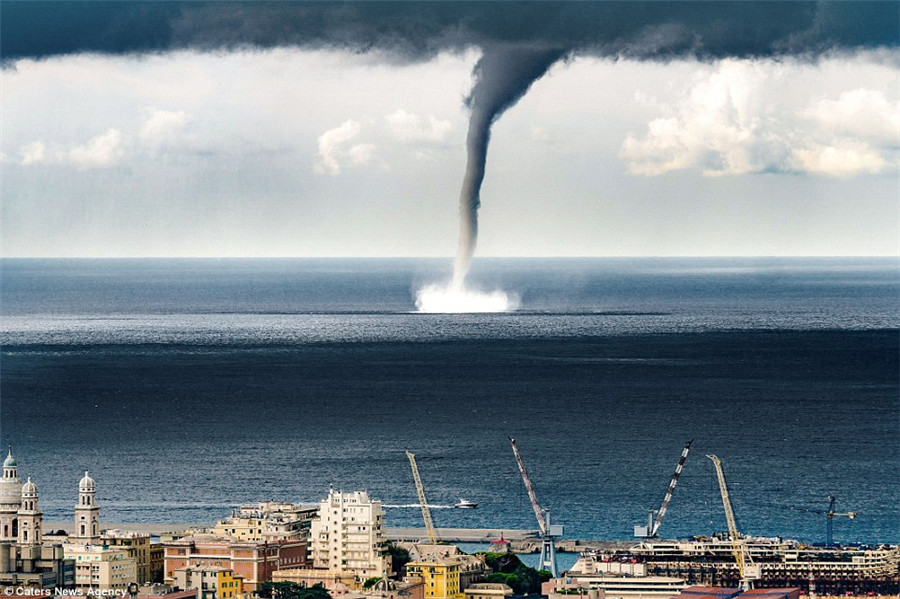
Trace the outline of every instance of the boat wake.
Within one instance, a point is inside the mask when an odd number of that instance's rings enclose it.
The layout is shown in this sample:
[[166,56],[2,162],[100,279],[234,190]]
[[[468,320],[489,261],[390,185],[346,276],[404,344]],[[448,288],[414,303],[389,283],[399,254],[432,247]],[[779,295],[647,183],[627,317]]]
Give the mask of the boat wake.
[[[415,503],[411,504],[384,504],[383,507],[388,508],[413,508],[418,509],[421,507],[419,503]],[[428,504],[429,509],[452,509],[456,506],[453,505],[437,504]]]

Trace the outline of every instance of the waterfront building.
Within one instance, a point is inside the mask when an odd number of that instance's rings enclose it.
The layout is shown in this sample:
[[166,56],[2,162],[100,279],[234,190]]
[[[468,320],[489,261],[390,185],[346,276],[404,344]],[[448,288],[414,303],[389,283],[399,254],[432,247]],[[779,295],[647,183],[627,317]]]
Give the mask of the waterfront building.
[[318,513],[318,506],[299,506],[289,503],[274,501],[265,501],[254,505],[238,507],[231,516],[217,523],[214,529],[214,534],[233,537],[239,540],[256,542],[307,539],[311,523]]
[[[814,581],[820,594],[840,595],[847,592],[856,593],[895,594],[899,584],[900,547],[894,546],[817,547],[805,545],[797,541],[777,538],[749,537],[743,539],[743,544],[753,563],[759,567],[760,575],[756,585],[764,587],[808,589],[810,580]],[[734,587],[739,587],[740,577],[734,560],[732,543],[728,539],[715,537],[683,541],[645,541],[629,550],[630,555],[647,565],[648,573],[684,577],[689,583]]]
[[683,579],[674,577],[656,576],[636,576],[609,574],[605,573],[577,576],[571,570],[563,577],[554,579],[542,585],[545,594],[549,595],[554,594],[569,595],[582,593],[591,598],[591,591],[598,591],[600,597],[607,599],[668,599],[680,593],[687,585]]
[[[748,537],[741,540],[743,545],[760,574],[757,584],[762,587],[808,589],[813,582],[820,594],[842,595],[849,591],[856,594],[895,594],[900,582],[898,567],[900,563],[900,549],[896,546],[879,546],[823,547],[807,546],[797,541],[777,538]],[[568,578],[581,578],[603,572],[610,572],[615,568],[633,568],[635,573],[682,578],[689,584],[722,587],[740,587],[740,577],[734,557],[732,542],[726,538],[713,537],[689,540],[646,540],[627,549],[611,551],[586,550],[567,574]]]
[[464,554],[455,545],[441,545],[419,544],[410,549],[410,554],[417,557],[405,565],[408,576],[420,576],[424,582],[424,591],[426,599],[462,599],[467,588],[483,579],[488,570],[482,557]]
[[198,589],[198,599],[234,599],[243,593],[242,580],[239,576],[235,576],[233,569],[214,566],[188,566],[174,570],[174,579],[177,587],[183,589]]
[[160,583],[151,583],[140,587],[137,595],[135,599],[198,599],[198,589],[179,589],[171,585]]
[[801,588],[762,588],[743,591],[736,588],[692,586],[685,589],[673,599],[791,599],[799,599]]
[[407,563],[406,570],[408,575],[421,577],[424,582],[424,591],[426,599],[463,599],[464,595],[460,588],[459,577],[459,565],[450,561],[441,561],[426,559]]
[[30,478],[23,484],[18,474],[18,465],[10,449],[3,463],[3,471],[0,480],[0,587],[9,588],[25,587],[35,589],[71,588],[74,583],[74,563],[66,559],[61,545],[43,544],[43,524],[37,485]]
[[79,483],[78,501],[75,507],[75,533],[69,537],[72,543],[98,543],[100,539],[99,508],[96,495],[96,483],[85,470],[84,476]]
[[424,583],[420,577],[405,577],[401,582],[391,579],[381,579],[368,590],[355,590],[339,584],[329,592],[333,599],[424,599]]
[[25,547],[9,543],[0,543],[0,590],[11,588],[22,588],[52,590],[57,588],[70,589],[74,588],[75,568],[73,560],[66,559],[61,545],[40,545]]
[[81,543],[65,543],[63,547],[66,559],[75,560],[75,587],[81,589],[126,590],[129,584],[134,583],[137,579],[137,569],[135,560],[125,548],[110,548],[99,544]]
[[162,583],[164,578],[165,552],[163,545],[160,543],[151,541],[149,552],[150,568],[150,581],[153,583]]
[[307,564],[306,542],[301,540],[270,542],[242,542],[227,536],[208,534],[195,534],[163,543],[164,557],[165,583],[174,584],[176,569],[192,566],[213,566],[232,570],[235,576],[243,578],[243,590],[247,592],[257,592],[261,583],[271,580],[274,572],[286,568],[296,568]]
[[[409,550],[411,561],[407,566],[407,573],[415,574],[408,569],[410,564],[423,564],[438,563],[452,565],[455,572],[455,576],[458,580],[458,592],[464,592],[470,585],[482,581],[489,571],[483,557],[479,555],[470,555],[463,553],[456,545],[435,545],[420,543],[412,546]],[[432,587],[426,579],[426,594]]]
[[151,545],[151,534],[113,529],[108,529],[101,532],[100,543],[105,546],[122,548],[127,551],[130,557],[134,558],[137,571],[136,583],[141,584],[152,582],[150,553]]
[[490,552],[495,553],[503,554],[512,552],[511,542],[503,537],[501,532],[501,537],[490,542]]
[[507,585],[502,583],[474,583],[464,590],[465,599],[505,599],[513,596],[513,589]]
[[320,502],[318,516],[311,522],[310,549],[314,567],[337,571],[352,570],[360,581],[392,573],[391,559],[385,550],[385,538],[383,532],[383,510],[381,502],[371,500],[365,491],[356,491],[349,494],[331,489],[327,498]]
[[362,589],[362,582],[358,578],[355,572],[347,570],[333,570],[321,568],[289,568],[274,572],[272,576],[272,582],[292,582],[302,586],[311,587],[319,583],[333,595],[342,589],[357,590]]

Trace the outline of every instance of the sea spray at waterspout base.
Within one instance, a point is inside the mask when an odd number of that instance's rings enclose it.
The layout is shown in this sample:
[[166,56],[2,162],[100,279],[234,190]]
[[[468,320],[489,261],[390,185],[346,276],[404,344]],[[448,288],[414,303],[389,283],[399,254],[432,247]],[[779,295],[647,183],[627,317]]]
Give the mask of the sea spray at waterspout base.
[[460,287],[455,287],[455,280],[449,284],[432,284],[424,286],[416,291],[415,305],[418,312],[423,313],[494,313],[514,311],[518,308],[520,302],[518,294],[497,290],[488,292]]

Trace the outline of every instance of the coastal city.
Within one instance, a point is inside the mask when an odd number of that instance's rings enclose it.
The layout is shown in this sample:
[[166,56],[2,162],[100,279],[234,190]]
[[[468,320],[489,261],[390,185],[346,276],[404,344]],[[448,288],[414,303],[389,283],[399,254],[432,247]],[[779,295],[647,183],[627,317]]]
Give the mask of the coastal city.
[[[107,525],[102,522],[97,483],[87,471],[73,488],[74,508],[70,522],[44,522],[36,482],[19,478],[17,458],[10,449],[3,463],[0,499],[0,591],[7,596],[116,596],[143,599],[243,599],[260,596],[282,599],[504,599],[511,596],[540,595],[560,599],[573,595],[595,599],[731,599],[740,596],[775,599],[898,595],[900,546],[805,545],[797,541],[726,534],[682,540],[657,539],[653,520],[634,530],[640,541],[566,540],[535,500],[524,464],[518,462],[534,506],[539,530],[435,529],[414,455],[408,452],[425,528],[395,529],[384,527],[384,504],[363,490],[344,491],[329,489],[317,505],[300,505],[270,500],[237,507],[228,516],[207,526]],[[577,560],[567,572],[557,569],[557,551],[577,552]],[[516,554],[540,552],[538,569],[525,566]],[[484,549],[468,553],[454,543],[480,546]],[[478,503],[463,500],[455,507],[473,509]],[[729,508],[724,478],[720,478],[727,513]],[[671,498],[681,463],[666,495]]]

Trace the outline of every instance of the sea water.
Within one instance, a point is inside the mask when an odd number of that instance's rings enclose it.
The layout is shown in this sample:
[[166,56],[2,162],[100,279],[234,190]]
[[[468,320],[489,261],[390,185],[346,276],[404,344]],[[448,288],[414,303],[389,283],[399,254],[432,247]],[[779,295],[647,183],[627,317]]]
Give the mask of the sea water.
[[[740,529],[751,534],[824,542],[828,496],[838,497],[837,510],[859,512],[857,519],[835,518],[835,538],[844,542],[900,542],[898,303],[898,265],[895,259],[616,259],[476,260],[469,284],[483,293],[503,292],[517,297],[517,309],[503,313],[418,314],[416,292],[449,278],[449,260],[26,260],[0,261],[0,400],[0,442],[12,445],[21,476],[33,476],[46,521],[70,521],[84,470],[97,481],[103,522],[216,522],[235,506],[270,499],[314,504],[334,489],[363,489],[386,505],[387,526],[422,526],[405,450],[415,451],[437,527],[535,529],[536,523],[507,438],[516,437],[540,502],[571,538],[625,539],[660,503],[685,441],[695,439],[661,532],[666,538],[709,534],[727,528],[714,469],[706,453],[722,459]],[[459,497],[479,502],[475,510],[452,509]]]

